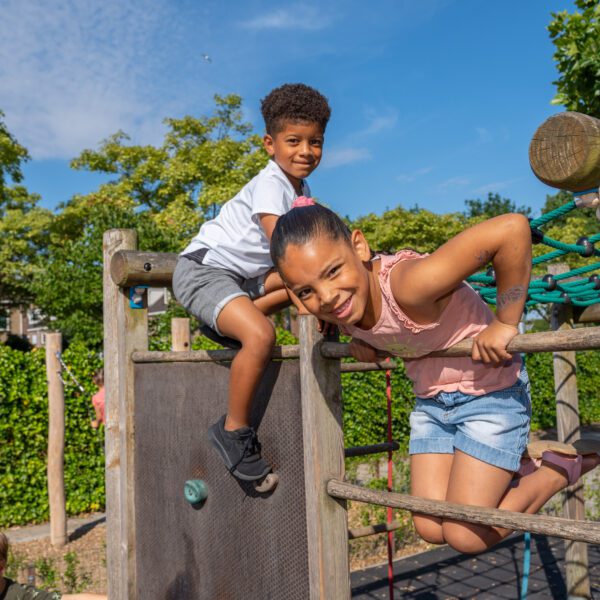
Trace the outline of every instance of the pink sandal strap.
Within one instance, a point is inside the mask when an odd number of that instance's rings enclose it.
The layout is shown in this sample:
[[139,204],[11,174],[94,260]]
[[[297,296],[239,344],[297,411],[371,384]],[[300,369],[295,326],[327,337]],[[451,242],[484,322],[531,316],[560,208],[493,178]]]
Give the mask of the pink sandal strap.
[[572,456],[565,456],[550,450],[547,451],[543,452],[542,460],[546,462],[554,465],[562,469],[566,472],[569,486],[574,485],[579,479],[581,475],[582,465],[582,455]]

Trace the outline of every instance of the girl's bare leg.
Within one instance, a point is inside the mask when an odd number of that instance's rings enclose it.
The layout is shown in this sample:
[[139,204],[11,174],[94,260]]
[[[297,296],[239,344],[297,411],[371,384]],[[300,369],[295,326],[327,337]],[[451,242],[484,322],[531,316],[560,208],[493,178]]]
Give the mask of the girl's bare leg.
[[[445,500],[453,461],[454,454],[415,454],[410,456],[411,464],[411,495],[437,500]],[[445,543],[442,527],[443,523],[442,518],[417,513],[413,513],[413,521],[418,534],[426,541],[436,544]]]
[[[446,500],[450,502],[477,506],[497,508],[534,515],[554,494],[568,486],[567,476],[562,469],[543,462],[540,468],[530,475],[520,479],[515,487],[509,487],[513,476],[512,472],[490,465],[457,450],[455,454],[450,474]],[[478,553],[490,548],[512,532],[503,528],[465,523],[445,518],[442,527],[444,540],[457,550],[467,553]],[[596,454],[583,457],[583,473],[592,469],[600,463],[600,458]]]

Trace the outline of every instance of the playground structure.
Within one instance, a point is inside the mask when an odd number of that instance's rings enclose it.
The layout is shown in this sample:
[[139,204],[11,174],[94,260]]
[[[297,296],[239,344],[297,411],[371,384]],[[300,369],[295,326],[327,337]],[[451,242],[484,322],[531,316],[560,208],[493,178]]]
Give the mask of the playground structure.
[[[206,428],[223,412],[227,397],[228,363],[235,354],[235,350],[148,352],[147,312],[135,286],[169,284],[177,256],[136,251],[135,231],[111,229],[104,236],[105,353],[106,401],[107,564],[110,600],[165,598],[183,600],[195,598],[266,598],[342,600],[350,597],[346,500],[351,499],[574,540],[574,561],[572,595],[586,597],[582,588],[585,570],[580,542],[600,543],[600,524],[582,520],[583,502],[575,495],[566,519],[437,502],[394,493],[369,490],[345,482],[340,373],[346,367],[339,359],[349,356],[347,345],[324,341],[317,331],[314,317],[300,317],[299,346],[277,347],[254,403],[252,418],[264,441],[266,457],[280,476],[279,486],[271,494],[262,494],[230,477],[206,441]],[[579,437],[576,387],[573,395],[574,351],[600,348],[600,327],[570,329],[571,318],[562,308],[571,309],[567,303],[555,314],[556,331],[516,336],[508,348],[514,352],[552,351],[566,369],[555,368],[560,440],[571,442]],[[192,505],[184,499],[184,482],[201,478],[209,492],[206,501]],[[454,356],[470,354],[469,339],[437,355]],[[598,320],[597,304],[589,302],[579,320]],[[353,370],[380,370],[381,363],[347,365]],[[595,162],[598,169],[596,182],[600,181],[600,161]]]

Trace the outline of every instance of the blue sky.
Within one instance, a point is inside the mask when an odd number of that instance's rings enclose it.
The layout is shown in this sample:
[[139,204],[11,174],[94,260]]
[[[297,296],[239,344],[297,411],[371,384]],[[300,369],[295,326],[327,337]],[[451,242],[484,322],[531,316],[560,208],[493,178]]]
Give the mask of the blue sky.
[[244,99],[246,118],[262,133],[259,103],[269,90],[285,82],[304,82],[321,90],[329,99],[333,109],[322,164],[309,179],[313,193],[343,215],[356,216],[397,206],[418,206],[439,213],[463,210],[466,198],[485,198],[490,191],[539,210],[550,190],[530,172],[527,153],[532,133],[547,117],[564,109],[550,105],[557,75],[552,57],[554,48],[546,30],[553,11],[575,10],[571,1],[384,0],[372,2],[345,0],[290,2],[261,1],[122,0],[3,0],[0,24],[0,105],[9,129],[34,157],[25,169],[27,187],[43,196],[43,206],[54,207],[74,194],[91,192],[103,179],[100,175],[70,170],[69,160],[121,128],[137,143],[161,143],[164,118],[210,113],[213,94],[239,93]]

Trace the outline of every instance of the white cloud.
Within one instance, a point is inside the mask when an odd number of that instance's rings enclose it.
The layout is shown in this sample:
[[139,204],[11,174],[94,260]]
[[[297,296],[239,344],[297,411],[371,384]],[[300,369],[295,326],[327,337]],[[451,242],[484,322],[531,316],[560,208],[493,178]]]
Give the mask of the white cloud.
[[370,159],[371,155],[368,149],[364,148],[339,148],[337,149],[327,150],[324,155],[323,164],[323,168],[332,168],[353,163],[365,161]]
[[431,172],[433,168],[429,166],[430,167],[425,167],[418,169],[411,173],[400,174],[396,179],[401,182],[411,182],[418,178]]
[[383,131],[392,129],[396,124],[398,120],[398,114],[396,110],[391,108],[379,113],[372,110],[367,111],[368,124],[366,128],[358,132],[358,135],[372,135]]
[[480,194],[486,194],[490,192],[495,193],[500,191],[521,180],[520,178],[518,179],[514,179],[489,183],[479,187],[473,190],[473,193]]
[[34,158],[71,158],[87,147],[95,147],[99,141],[122,128],[137,142],[156,142],[162,138],[162,119],[169,101],[163,90],[161,98],[157,76],[166,70],[168,59],[156,37],[164,25],[166,14],[160,0],[143,0],[133,3],[110,0],[99,2],[74,2],[58,0],[49,3],[44,0],[4,0],[0,23],[0,107],[5,112],[7,125],[21,143],[27,147]]
[[487,143],[492,141],[493,137],[491,133],[488,129],[481,127],[477,127],[476,130],[477,135],[479,144],[480,143]]
[[444,181],[440,183],[436,186],[437,191],[441,192],[446,191],[452,189],[461,188],[466,186],[470,184],[470,179],[463,177],[454,177]]
[[323,29],[329,26],[331,22],[331,17],[323,12],[322,8],[315,6],[310,6],[302,4],[298,4],[286,9],[277,9],[245,21],[239,23],[240,27],[247,29],[258,31],[267,30],[285,30],[289,29],[314,31]]

